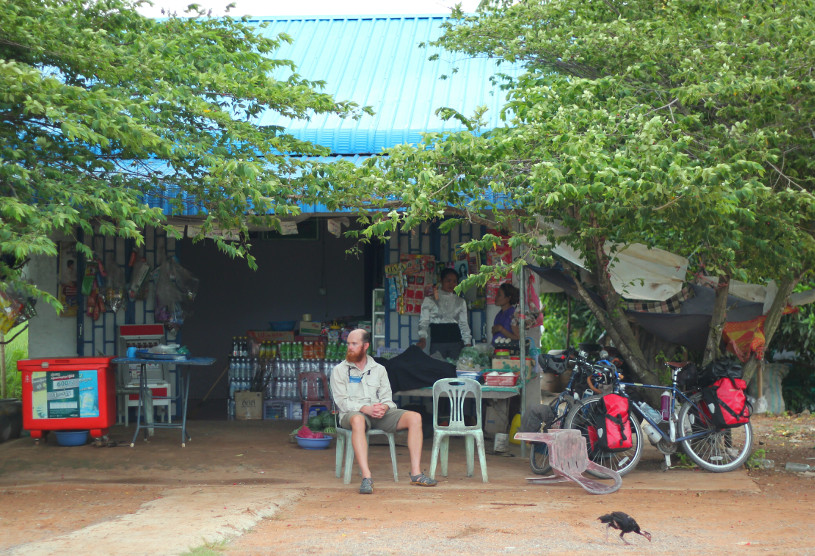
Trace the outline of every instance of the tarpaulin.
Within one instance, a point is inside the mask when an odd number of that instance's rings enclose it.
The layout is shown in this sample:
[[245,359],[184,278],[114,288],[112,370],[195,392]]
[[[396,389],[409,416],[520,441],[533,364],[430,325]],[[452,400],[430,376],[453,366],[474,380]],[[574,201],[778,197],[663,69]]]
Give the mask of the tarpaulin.
[[[632,317],[644,330],[665,341],[684,346],[697,352],[705,348],[715,298],[715,291],[708,287],[688,284],[690,291],[679,295],[676,299],[677,303],[659,303],[657,308],[662,312],[636,311],[630,310],[625,311],[626,315]],[[762,315],[763,303],[746,301],[730,295],[727,301],[727,322],[737,322],[748,321]],[[574,280],[560,269],[552,267],[537,267],[530,264],[529,269],[539,275],[542,281],[548,282],[562,289],[567,295],[580,300]],[[606,307],[599,294],[589,290],[592,299],[601,307]]]
[[748,321],[728,322],[724,325],[722,334],[727,344],[727,349],[735,355],[741,362],[747,362],[753,353],[758,360],[762,360],[764,355],[765,339],[763,327],[766,318],[764,315]]

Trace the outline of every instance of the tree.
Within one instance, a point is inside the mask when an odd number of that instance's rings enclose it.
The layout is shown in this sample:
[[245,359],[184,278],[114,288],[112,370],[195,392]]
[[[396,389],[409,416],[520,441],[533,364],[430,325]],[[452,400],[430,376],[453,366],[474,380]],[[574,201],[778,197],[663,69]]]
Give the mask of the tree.
[[[360,180],[373,195],[364,202],[389,210],[369,219],[366,234],[377,235],[428,220],[446,218],[445,225],[454,225],[457,219],[480,220],[512,231],[511,242],[540,259],[551,257],[551,246],[561,242],[580,254],[602,302],[597,304],[579,280],[580,293],[640,379],[654,380],[653,363],[642,351],[638,334],[622,311],[622,297],[611,286],[608,273],[617,247],[639,242],[693,258],[692,271],[720,275],[720,300],[726,299],[728,280],[775,280],[781,283],[779,297],[768,317],[765,332],[770,339],[791,289],[815,263],[813,188],[815,83],[811,75],[815,51],[815,5],[811,1],[757,4],[745,1],[530,1],[489,3],[477,16],[453,18],[436,44],[450,50],[526,65],[527,72],[518,79],[506,78],[510,97],[504,111],[506,127],[483,131],[478,117],[444,111],[468,124],[471,130],[448,136],[427,135],[421,145],[392,148],[387,159],[372,160]],[[705,358],[716,356],[726,306],[722,303],[710,326],[713,348]],[[495,237],[469,243],[468,249],[488,249]]]
[[[0,0],[0,251],[0,278],[4,289],[13,287],[44,296],[57,308],[59,301],[20,282],[20,267],[32,255],[56,256],[55,233],[94,232],[142,242],[142,230],[149,225],[176,234],[161,211],[147,201],[167,200],[176,214],[193,205],[206,213],[198,240],[216,228],[246,232],[249,225],[279,226],[279,218],[298,213],[298,203],[318,199],[323,192],[307,179],[311,164],[286,155],[325,155],[327,149],[298,140],[279,127],[257,125],[258,116],[269,110],[294,118],[308,118],[318,113],[354,117],[370,111],[321,93],[322,83],[299,77],[292,62],[271,57],[282,42],[293,40],[284,34],[269,38],[245,19],[209,18],[197,11],[189,19],[172,16],[160,21],[144,18],[135,11],[141,0]],[[245,233],[241,242],[229,243],[215,237],[217,247],[232,257],[245,257],[252,268],[256,267]],[[92,260],[92,250],[77,233],[77,250]]]

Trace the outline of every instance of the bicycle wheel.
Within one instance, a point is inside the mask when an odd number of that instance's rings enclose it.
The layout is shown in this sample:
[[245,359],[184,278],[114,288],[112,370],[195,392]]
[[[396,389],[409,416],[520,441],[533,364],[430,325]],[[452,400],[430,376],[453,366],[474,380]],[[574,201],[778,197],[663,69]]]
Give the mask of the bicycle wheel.
[[[601,396],[591,396],[572,408],[565,420],[564,427],[578,429],[586,440],[589,458],[594,462],[616,471],[622,476],[634,469],[640,460],[642,453],[642,432],[638,419],[629,413],[632,433],[632,447],[624,451],[612,452],[600,450],[592,450],[589,443],[588,427],[596,423],[602,411],[599,406]],[[590,473],[600,478],[605,476],[586,470]]]
[[690,397],[690,402],[683,402],[678,415],[679,427],[679,434],[683,437],[705,432],[704,436],[680,442],[684,451],[694,462],[702,468],[712,472],[728,472],[736,469],[744,464],[750,454],[752,445],[752,428],[750,423],[738,427],[725,429],[717,429],[700,409],[701,393],[697,393]]
[[[540,475],[547,475],[551,474],[551,467],[549,464],[548,446],[544,443],[532,443],[530,453],[530,467],[533,473]],[[574,399],[568,396],[559,397],[550,402],[550,407],[552,408],[555,418],[551,424],[546,425],[546,429],[553,428],[563,428],[564,421],[574,403]]]

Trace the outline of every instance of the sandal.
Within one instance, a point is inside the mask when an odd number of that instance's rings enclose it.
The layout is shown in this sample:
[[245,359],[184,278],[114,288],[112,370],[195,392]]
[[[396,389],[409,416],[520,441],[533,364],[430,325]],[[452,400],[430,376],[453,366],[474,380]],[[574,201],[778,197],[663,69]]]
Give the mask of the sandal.
[[413,485],[421,486],[426,487],[432,487],[437,485],[437,481],[433,479],[428,477],[422,473],[416,475],[410,475],[411,483]]

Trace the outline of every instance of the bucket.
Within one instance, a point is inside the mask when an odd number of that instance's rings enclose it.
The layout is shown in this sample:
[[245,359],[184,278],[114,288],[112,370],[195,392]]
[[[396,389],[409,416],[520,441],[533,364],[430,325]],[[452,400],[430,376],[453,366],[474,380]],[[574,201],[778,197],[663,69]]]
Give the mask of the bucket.
[[516,414],[513,418],[510,425],[509,442],[515,444],[520,445],[520,441],[515,439],[515,435],[520,427],[521,423],[521,418],[520,414]]

